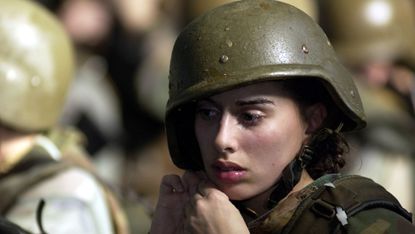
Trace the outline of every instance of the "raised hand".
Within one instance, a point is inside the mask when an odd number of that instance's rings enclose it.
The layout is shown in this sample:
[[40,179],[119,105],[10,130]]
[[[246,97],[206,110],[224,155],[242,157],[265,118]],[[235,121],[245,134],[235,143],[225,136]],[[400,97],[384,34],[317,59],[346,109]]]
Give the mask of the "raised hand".
[[178,234],[184,233],[184,223],[185,219],[184,212],[186,204],[189,202],[192,195],[196,193],[198,185],[205,177],[202,173],[198,173],[186,171],[182,177],[175,175],[167,175],[163,177],[160,187],[159,198],[153,218],[150,233],[153,234]]
[[225,194],[216,188],[213,184],[206,180],[200,180],[196,187],[191,187],[188,191],[192,191],[191,197],[187,203],[185,210],[184,233],[222,234],[221,233],[227,234],[238,233],[236,234],[250,233],[238,209],[233,205]]
[[181,179],[178,175],[167,175],[163,177],[160,187],[159,197],[158,201],[153,218],[150,233],[153,234],[174,234],[183,233],[183,226],[184,208],[189,199],[189,195],[184,186]]

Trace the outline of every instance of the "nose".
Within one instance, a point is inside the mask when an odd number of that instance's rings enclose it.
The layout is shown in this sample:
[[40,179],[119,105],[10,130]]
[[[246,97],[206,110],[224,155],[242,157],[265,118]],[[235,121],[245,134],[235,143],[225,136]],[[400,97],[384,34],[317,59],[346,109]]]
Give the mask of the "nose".
[[218,126],[217,132],[214,143],[215,145],[216,150],[221,153],[226,154],[234,153],[237,149],[237,129],[238,127],[235,120],[234,119],[230,114],[224,114],[221,119],[220,123]]

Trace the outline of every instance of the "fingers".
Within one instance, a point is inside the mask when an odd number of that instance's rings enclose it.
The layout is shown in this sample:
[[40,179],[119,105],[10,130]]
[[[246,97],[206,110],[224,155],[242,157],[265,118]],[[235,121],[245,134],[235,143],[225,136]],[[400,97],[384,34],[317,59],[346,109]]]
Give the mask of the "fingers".
[[[185,216],[188,220],[192,218],[191,217],[195,216],[197,211],[200,209],[201,205],[202,202],[203,204],[203,199],[204,199],[202,195],[198,193],[195,193],[185,206],[185,213],[184,211]],[[189,223],[188,221],[187,223]]]
[[196,193],[197,191],[197,187],[201,180],[201,179],[195,172],[187,171],[186,171],[182,177],[183,185],[184,183],[185,190],[189,192],[189,195],[192,195]]
[[180,193],[185,191],[184,185],[182,183],[181,178],[177,175],[167,175],[163,177],[162,180],[160,187],[160,192],[161,194]]
[[201,181],[197,186],[197,193],[201,195],[203,197],[207,197],[207,196],[209,193],[208,186],[206,181]]
[[227,195],[218,189],[217,189],[215,185],[209,181],[205,180],[199,183],[197,187],[197,193],[199,193],[202,197],[210,199],[209,198],[213,196],[221,199],[227,200],[229,199]]
[[163,177],[161,182],[160,189],[160,194],[165,194],[178,193],[187,192],[190,196],[201,191],[198,187],[203,186],[203,188],[214,187],[214,185],[206,180],[207,178],[204,172],[196,172],[186,171],[182,177],[175,175],[167,175]]
[[205,172],[203,171],[195,171],[197,172],[193,172],[201,179],[204,180],[208,180],[208,178]]

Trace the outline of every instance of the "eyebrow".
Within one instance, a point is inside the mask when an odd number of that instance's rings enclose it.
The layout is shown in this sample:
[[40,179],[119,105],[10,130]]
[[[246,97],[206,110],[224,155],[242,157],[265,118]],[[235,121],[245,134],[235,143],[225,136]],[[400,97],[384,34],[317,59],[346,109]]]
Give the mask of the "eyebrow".
[[244,106],[251,105],[266,104],[270,104],[274,105],[274,102],[266,98],[255,98],[257,99],[247,100],[238,100],[235,102],[237,106]]

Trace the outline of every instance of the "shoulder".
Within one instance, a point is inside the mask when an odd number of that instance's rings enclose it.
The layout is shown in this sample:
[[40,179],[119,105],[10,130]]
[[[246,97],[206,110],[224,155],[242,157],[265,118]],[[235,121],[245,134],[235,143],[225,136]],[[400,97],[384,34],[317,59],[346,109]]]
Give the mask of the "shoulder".
[[[412,217],[400,204],[398,200],[381,186],[370,179],[359,176],[352,176],[330,175],[316,181],[304,189],[312,191],[301,203],[296,210],[286,229],[296,231],[288,233],[299,233],[312,229],[321,233],[330,232],[337,229],[340,230],[357,227],[361,228],[370,226],[381,220],[392,224],[398,222],[406,223],[411,230],[415,230],[411,223]],[[301,226],[297,224],[301,222]]]
[[78,167],[70,166],[69,168],[63,169],[52,176],[42,181],[35,185],[28,191],[25,194],[26,197],[41,197],[46,195],[52,197],[62,196],[67,197],[75,197],[86,202],[93,199],[94,196],[99,193],[101,189],[99,184],[97,180],[87,171]]
[[415,226],[408,220],[404,218],[399,214],[388,209],[380,208],[375,208],[371,209],[363,210],[353,216],[349,218],[348,223],[344,228],[349,233],[415,233]]
[[[29,230],[35,231],[37,227],[35,220],[36,213],[38,209],[38,204],[42,198],[45,202],[45,208],[42,213],[43,218],[47,224],[46,229],[52,233],[62,228],[67,228],[73,233],[109,233],[113,229],[109,210],[106,199],[105,194],[97,180],[88,172],[80,168],[75,167],[71,167],[61,171],[31,187],[31,188],[20,195],[15,204],[7,213],[7,217],[15,221]],[[61,212],[63,208],[66,212]]]

